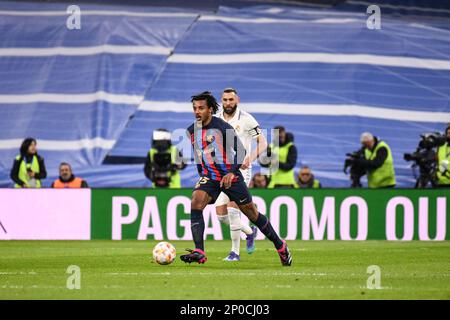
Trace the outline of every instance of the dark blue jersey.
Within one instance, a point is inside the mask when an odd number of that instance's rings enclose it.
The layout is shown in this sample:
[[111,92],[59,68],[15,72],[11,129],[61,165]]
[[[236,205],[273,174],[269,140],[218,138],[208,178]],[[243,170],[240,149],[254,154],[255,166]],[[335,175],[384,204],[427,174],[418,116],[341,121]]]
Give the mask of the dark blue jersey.
[[194,158],[200,176],[205,176],[216,181],[220,181],[226,174],[231,172],[237,174],[245,156],[245,149],[242,143],[238,137],[233,127],[223,120],[213,116],[211,121],[208,125],[203,127],[199,126],[195,123],[190,126],[187,130],[194,150]]

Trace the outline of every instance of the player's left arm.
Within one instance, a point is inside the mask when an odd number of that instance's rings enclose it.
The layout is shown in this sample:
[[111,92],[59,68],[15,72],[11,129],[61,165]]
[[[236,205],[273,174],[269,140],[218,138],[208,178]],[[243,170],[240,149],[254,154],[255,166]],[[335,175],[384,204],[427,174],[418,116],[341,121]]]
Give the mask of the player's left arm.
[[267,150],[268,145],[267,140],[263,133],[261,131],[260,133],[256,138],[257,146],[256,148],[252,153],[250,157],[250,158],[252,162],[256,160],[263,152]]
[[248,132],[254,140],[255,138],[256,140],[256,149],[252,150],[252,152],[248,155],[244,161],[243,165],[240,167],[243,169],[247,169],[267,148],[268,147],[267,140],[261,130],[257,121],[252,117],[251,116],[250,120]]

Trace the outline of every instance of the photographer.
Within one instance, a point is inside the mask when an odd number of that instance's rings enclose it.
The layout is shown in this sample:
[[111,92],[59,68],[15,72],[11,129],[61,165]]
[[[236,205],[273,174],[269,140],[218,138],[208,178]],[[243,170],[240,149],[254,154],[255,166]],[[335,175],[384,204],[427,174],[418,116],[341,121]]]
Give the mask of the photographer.
[[[420,135],[421,138],[415,151],[411,153],[404,153],[404,160],[413,162],[412,167],[414,176],[416,180],[415,188],[427,188],[429,185],[434,188],[437,187],[446,187],[450,186],[450,173],[448,170],[448,153],[449,151],[447,147],[448,143],[449,128],[447,128],[445,136],[437,132],[424,133]],[[416,173],[418,168],[419,174]]]
[[172,146],[170,132],[164,129],[159,129],[153,132],[152,148],[149,150],[144,169],[144,173],[147,178],[152,181],[152,186],[156,188],[181,188],[181,179],[178,171],[183,169],[187,166],[182,160],[182,153],[174,146]]
[[436,173],[436,177],[437,179],[436,183],[436,187],[450,188],[450,174],[449,170],[450,154],[450,125],[445,129],[446,142],[442,145],[437,148],[437,163],[438,169]]
[[362,144],[364,153],[364,158],[359,158],[354,160],[354,164],[366,171],[368,180],[368,188],[390,188],[395,187],[396,181],[392,154],[389,146],[383,141],[373,136],[370,132],[366,132],[361,135],[360,140]]
[[266,167],[268,166],[272,168],[277,167],[271,174],[270,180],[268,188],[296,188],[297,184],[295,180],[295,174],[294,170],[297,160],[297,149],[293,142],[295,141],[292,133],[286,131],[286,129],[282,126],[277,126],[273,128],[278,131],[278,138],[278,146],[276,146],[272,143],[268,148],[267,156],[271,156],[278,161],[276,164],[272,163],[268,165],[260,162],[261,166]]

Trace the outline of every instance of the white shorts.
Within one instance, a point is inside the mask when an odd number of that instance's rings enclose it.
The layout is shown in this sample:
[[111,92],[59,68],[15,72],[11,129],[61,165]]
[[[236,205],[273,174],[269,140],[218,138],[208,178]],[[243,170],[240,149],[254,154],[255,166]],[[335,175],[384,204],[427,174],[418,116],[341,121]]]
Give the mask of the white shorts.
[[[216,207],[228,204],[230,201],[229,197],[223,192],[222,191],[216,200],[215,205]],[[247,186],[248,187],[250,185],[252,174],[251,168],[243,170],[241,168],[240,171],[244,179],[245,183]]]

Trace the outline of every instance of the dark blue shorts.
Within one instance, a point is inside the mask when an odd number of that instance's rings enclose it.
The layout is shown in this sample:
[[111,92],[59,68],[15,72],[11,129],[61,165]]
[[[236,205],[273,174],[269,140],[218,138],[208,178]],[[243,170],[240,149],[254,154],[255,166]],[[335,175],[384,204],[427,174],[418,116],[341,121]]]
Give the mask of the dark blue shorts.
[[220,187],[220,181],[211,180],[210,178],[206,177],[201,177],[195,186],[194,190],[200,190],[204,191],[213,198],[212,199],[209,204],[214,204],[221,192],[223,192],[228,196],[230,200],[235,202],[239,205],[244,205],[252,202],[252,197],[244,180],[241,174],[236,175],[237,181],[232,183],[231,187],[227,189]]

